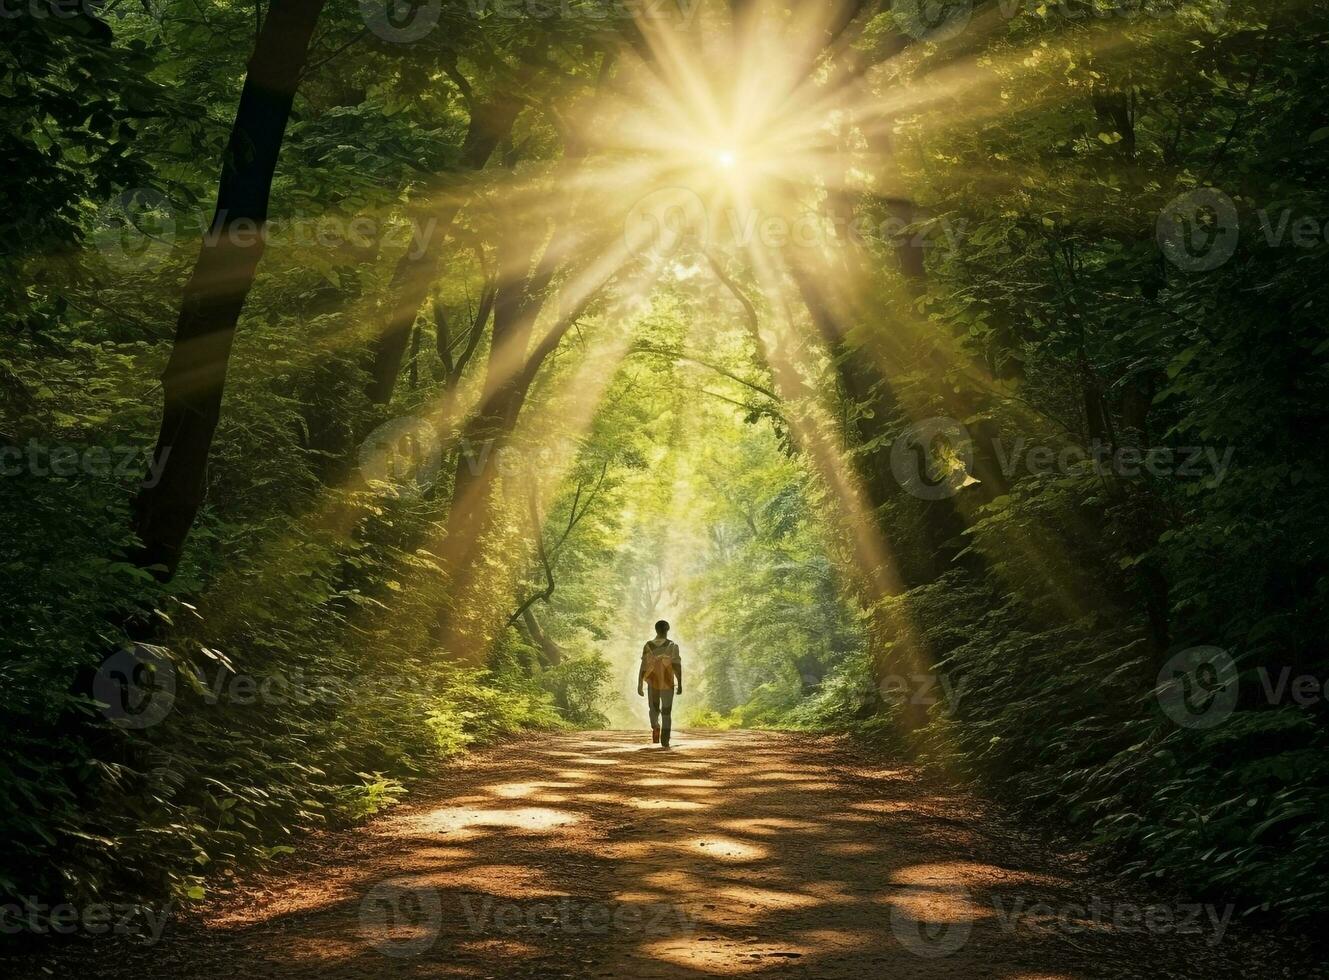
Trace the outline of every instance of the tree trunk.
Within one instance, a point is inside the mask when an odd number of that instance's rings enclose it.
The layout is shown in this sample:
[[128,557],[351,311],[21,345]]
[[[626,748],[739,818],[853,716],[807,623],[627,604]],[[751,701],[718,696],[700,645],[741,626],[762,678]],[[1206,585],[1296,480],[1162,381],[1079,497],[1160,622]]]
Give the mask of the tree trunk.
[[529,637],[541,650],[543,666],[548,667],[558,666],[564,658],[565,652],[562,647],[550,638],[541,625],[532,610],[528,608],[522,613],[522,622]]
[[[890,461],[889,425],[905,413],[891,384],[871,353],[855,346],[846,338],[848,312],[833,311],[833,300],[822,287],[815,272],[791,262],[790,271],[815,329],[830,353],[837,378],[848,400],[868,410],[859,411],[848,436],[858,446],[873,445],[882,447],[868,457],[861,456],[857,471],[876,518],[884,506],[905,496],[905,491],[895,474]],[[899,586],[905,590],[933,581],[948,568],[964,545],[960,538],[966,525],[953,499],[946,497],[934,500],[916,500],[906,509],[918,515],[918,532],[923,553],[919,561],[904,563],[905,549],[900,549]]]
[[[543,262],[526,286],[527,303],[514,299],[517,308],[505,314],[502,285],[495,303],[490,369],[481,403],[465,426],[455,474],[440,562],[451,582],[454,596],[463,594],[469,585],[467,578],[477,557],[479,543],[491,525],[493,512],[489,501],[499,483],[499,462],[520,417],[523,406],[540,369],[597,294],[608,285],[609,277],[588,291],[574,307],[562,312],[526,353],[532,327],[540,313],[548,284],[541,274]],[[522,351],[522,362],[511,378],[504,373],[513,367],[499,348],[515,338]],[[453,648],[459,639],[446,609],[440,611],[439,624],[443,628],[444,648]],[[501,328],[501,318],[510,322]],[[536,294],[532,284],[542,287]],[[496,358],[505,366],[496,366]]]
[[408,386],[412,392],[418,388],[419,374],[420,330],[417,325],[412,331],[411,352]]
[[[444,252],[444,241],[460,207],[450,203],[439,211],[433,223],[423,226],[419,232],[425,238],[413,242],[396,266],[389,289],[390,299],[385,312],[383,329],[372,341],[368,395],[374,404],[386,404],[391,398],[416,316],[438,277]],[[478,106],[473,110],[460,157],[462,167],[470,172],[482,169],[496,148],[509,134],[524,103],[509,97],[501,96]]]
[[307,60],[310,41],[325,0],[273,0],[251,56],[219,181],[215,214],[184,293],[171,355],[163,376],[164,412],[153,460],[161,469],[159,480],[141,490],[133,506],[134,529],[142,543],[134,559],[165,579],[175,574],[185,542],[205,496],[209,451],[217,424],[236,326],[261,259],[273,177],[298,83]]

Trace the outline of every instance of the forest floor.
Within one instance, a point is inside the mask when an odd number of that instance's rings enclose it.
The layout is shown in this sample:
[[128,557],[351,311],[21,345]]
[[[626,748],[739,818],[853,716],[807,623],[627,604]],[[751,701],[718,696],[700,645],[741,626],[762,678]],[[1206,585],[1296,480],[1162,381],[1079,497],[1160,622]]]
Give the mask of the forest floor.
[[521,741],[476,754],[415,791],[410,802],[362,827],[303,838],[298,851],[169,921],[156,944],[135,940],[69,942],[42,958],[0,959],[5,975],[189,980],[241,978],[651,977],[982,978],[1053,980],[1086,977],[1274,978],[1318,975],[1301,944],[1239,926],[1228,908],[1113,886],[1094,874],[1084,860],[1049,848],[982,798],[941,789],[917,770],[858,753],[845,740],[769,732],[684,732],[668,752],[648,744],[640,733],[592,732]]

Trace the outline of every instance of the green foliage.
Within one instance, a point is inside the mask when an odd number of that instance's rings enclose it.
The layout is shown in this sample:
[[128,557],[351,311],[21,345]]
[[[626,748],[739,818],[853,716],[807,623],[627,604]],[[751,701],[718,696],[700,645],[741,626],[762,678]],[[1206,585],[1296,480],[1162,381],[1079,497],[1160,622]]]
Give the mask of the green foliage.
[[[956,501],[969,515],[967,538],[984,574],[958,572],[908,594],[905,609],[936,672],[961,694],[929,706],[930,722],[915,738],[928,757],[1045,816],[1074,841],[1094,840],[1135,872],[1299,918],[1325,908],[1322,812],[1325,792],[1323,707],[1268,702],[1257,676],[1325,676],[1325,466],[1310,448],[1324,422],[1328,348],[1322,316],[1328,247],[1269,234],[1287,217],[1325,214],[1324,157],[1312,138],[1323,114],[1324,49],[1287,33],[1288,18],[1313,34],[1323,29],[1323,13],[1242,3],[1185,4],[1168,18],[1068,18],[1057,12],[1011,18],[981,43],[985,88],[963,126],[928,108],[902,123],[895,149],[902,177],[929,218],[959,233],[929,254],[917,345],[907,344],[895,378],[902,402],[925,403],[918,415],[954,415],[975,433],[1000,435],[1009,486],[967,486]],[[1153,685],[1170,655],[1201,643],[1227,649],[1243,671],[1239,710],[1211,733],[1183,729],[1161,714]],[[1180,193],[1209,185],[1230,197],[1241,230],[1230,258],[1208,269],[1191,268],[1160,246],[1160,216]],[[1082,460],[1095,443],[1137,452],[1194,446],[1203,464],[1192,471],[1100,470]],[[935,369],[921,352],[937,344],[958,352],[945,383],[963,391],[973,364],[992,379],[960,412],[936,394]],[[928,50],[895,77],[921,85],[973,36]],[[1017,449],[1079,450],[1081,461],[1037,471]],[[906,500],[880,513],[888,538],[901,539]],[[898,644],[885,636],[874,677],[900,662]],[[877,608],[874,623],[899,624],[901,610]]]
[[[1132,872],[1306,920],[1328,906],[1326,706],[1269,702],[1260,680],[1284,671],[1328,679],[1329,466],[1314,448],[1329,419],[1328,244],[1292,241],[1303,218],[1327,219],[1324,11],[1220,0],[1169,4],[1166,17],[1073,16],[1111,4],[1034,5],[854,73],[889,117],[847,126],[836,152],[859,215],[875,219],[905,203],[928,255],[908,277],[895,241],[859,249],[864,300],[839,331],[814,330],[805,297],[745,282],[756,325],[711,276],[710,257],[680,255],[655,272],[653,296],[632,306],[597,294],[530,386],[473,568],[445,561],[460,426],[487,386],[488,336],[455,379],[444,328],[466,323],[511,241],[499,200],[563,196],[550,174],[570,157],[562,113],[602,71],[606,36],[577,18],[504,18],[446,4],[441,27],[409,51],[367,35],[354,6],[329,5],[283,146],[262,273],[245,303],[200,513],[181,572],[167,585],[133,564],[129,509],[144,473],[181,285],[198,246],[254,31],[251,6],[166,4],[97,16],[7,18],[1,65],[6,251],[0,270],[0,450],[20,450],[17,471],[0,476],[0,707],[9,736],[0,747],[0,888],[41,896],[201,896],[216,869],[289,852],[304,828],[363,820],[398,801],[417,778],[472,748],[537,730],[644,722],[633,684],[642,634],[663,614],[683,646],[687,691],[678,710],[685,724],[847,732],[989,788]],[[454,227],[390,407],[368,403],[365,352],[389,309],[407,229],[451,200],[470,200]],[[1162,714],[1154,687],[1171,654],[1200,643],[1230,650],[1242,674],[1242,702],[1219,728],[1185,729]],[[135,640],[150,645],[176,689],[166,717],[144,729],[114,725],[92,690],[109,657]],[[1211,269],[1190,268],[1160,243],[1160,215],[1183,193],[1212,186],[1231,200],[1241,231],[1230,258]],[[914,421],[946,416],[975,436],[975,462],[953,444],[934,452],[937,470],[972,478],[941,506],[902,491],[890,451]],[[439,471],[421,487],[362,480],[356,458],[370,431],[401,415],[436,424]],[[527,106],[488,171],[462,173],[461,149],[475,104],[513,89]],[[1201,473],[1101,471],[1082,457],[1097,446],[1134,452],[1198,448]],[[304,222],[368,217],[369,241],[310,247]],[[899,47],[887,12],[853,46],[865,59]],[[876,125],[889,126],[890,153],[865,156]],[[1082,456],[1040,471],[1024,451]],[[121,194],[137,189],[152,206],[125,215]],[[835,180],[807,191],[820,209]]]
[[540,674],[540,683],[550,693],[561,717],[575,727],[587,729],[602,728],[608,726],[608,719],[600,707],[605,698],[610,680],[610,668],[607,662],[595,652],[573,654]]
[[397,802],[406,792],[406,787],[399,781],[379,773],[360,773],[361,783],[339,788],[334,794],[336,812],[349,824],[362,821]]
[[[844,594],[844,577],[828,556],[835,532],[817,513],[826,503],[825,491],[810,478],[802,462],[783,453],[776,430],[765,421],[745,425],[726,406],[695,407],[683,455],[699,499],[686,501],[688,533],[701,533],[695,566],[672,573],[683,580],[671,583],[683,607],[695,610],[684,627],[698,640],[694,657],[701,681],[685,712],[690,725],[721,718],[723,727],[763,727],[783,722],[788,711],[817,689],[863,643],[859,625]],[[676,526],[665,533],[670,548],[679,548],[685,539]]]

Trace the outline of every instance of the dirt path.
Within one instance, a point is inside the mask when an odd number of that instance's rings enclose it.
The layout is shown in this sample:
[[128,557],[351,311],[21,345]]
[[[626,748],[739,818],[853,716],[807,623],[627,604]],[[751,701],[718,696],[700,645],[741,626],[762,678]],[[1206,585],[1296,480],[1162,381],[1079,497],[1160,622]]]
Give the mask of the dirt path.
[[1290,965],[1298,950],[1238,932],[1225,909],[1120,894],[1096,881],[1066,857],[1045,853],[971,796],[940,795],[913,771],[857,757],[836,740],[763,733],[679,733],[669,753],[643,744],[641,734],[597,732],[554,737],[486,753],[447,774],[413,804],[357,830],[317,836],[285,867],[209,903],[194,920],[172,923],[158,944],[67,949],[35,975],[202,979],[207,978],[680,977],[743,975],[830,978],[988,977],[1031,980],[1095,977],[1306,977],[1308,967]]

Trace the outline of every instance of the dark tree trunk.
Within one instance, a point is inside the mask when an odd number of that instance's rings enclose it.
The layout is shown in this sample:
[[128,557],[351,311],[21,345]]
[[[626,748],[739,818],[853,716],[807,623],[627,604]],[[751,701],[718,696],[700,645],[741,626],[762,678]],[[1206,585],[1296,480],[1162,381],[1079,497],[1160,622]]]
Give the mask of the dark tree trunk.
[[411,356],[409,364],[409,371],[408,386],[413,392],[417,389],[419,380],[418,365],[420,350],[420,330],[417,325],[413,330],[411,344]]
[[[920,295],[925,289],[927,280],[924,242],[917,232],[901,233],[894,248],[902,275],[907,286],[914,295]],[[892,218],[904,226],[911,226],[920,219],[919,211],[912,201],[899,198],[883,198],[882,203]],[[885,139],[879,141],[885,145]]]
[[205,497],[208,458],[220,411],[236,326],[261,259],[273,177],[298,82],[306,64],[310,41],[325,0],[273,0],[250,60],[219,181],[215,214],[184,293],[171,356],[163,375],[164,411],[154,457],[161,469],[159,480],[141,489],[133,508],[134,529],[142,543],[134,559],[166,579],[175,573],[190,530]]
[[543,665],[547,667],[553,667],[559,665],[564,658],[565,652],[562,647],[550,638],[544,630],[532,610],[528,608],[522,612],[522,620],[525,630],[530,639],[537,645],[541,652]]
[[1133,160],[1136,154],[1135,106],[1133,97],[1130,92],[1115,91],[1113,92],[1097,92],[1092,97],[1093,107],[1097,118],[1101,125],[1110,126],[1122,137],[1117,152],[1127,160]]
[[578,309],[563,312],[532,348],[534,327],[550,291],[550,283],[573,248],[572,234],[565,226],[557,230],[540,253],[541,239],[532,233],[509,236],[500,250],[497,289],[493,302],[493,324],[484,386],[477,408],[465,426],[454,481],[444,549],[444,564],[453,574],[468,567],[478,541],[489,527],[489,498],[497,481],[499,455],[514,429],[538,370],[599,289],[590,290]]
[[[526,353],[535,321],[541,311],[548,284],[544,259],[528,281],[522,297],[514,284],[506,313],[502,285],[495,302],[493,335],[488,373],[481,403],[464,428],[441,552],[441,563],[452,584],[454,595],[463,594],[469,586],[467,579],[478,555],[478,545],[491,526],[493,513],[489,502],[499,482],[500,459],[516,426],[527,397],[541,367],[608,280],[589,290],[575,307],[562,312]],[[455,649],[459,639],[446,608],[439,616],[444,648]],[[520,360],[513,362],[499,347],[510,346],[523,352]]]
[[[883,448],[862,460],[858,469],[866,495],[874,512],[905,495],[891,465],[888,426],[904,412],[891,384],[875,363],[871,353],[853,346],[846,338],[845,315],[832,310],[833,303],[819,284],[816,274],[791,262],[791,271],[813,324],[831,354],[837,378],[847,397],[859,406],[868,406],[868,411],[859,411],[849,437],[858,445],[878,445]],[[907,589],[933,581],[948,568],[964,545],[960,538],[966,525],[953,499],[943,497],[937,500],[916,500],[912,509],[919,513],[919,531],[925,555],[922,563],[901,564],[899,588]],[[969,561],[975,560],[971,551]]]
[[[371,379],[368,389],[369,399],[376,404],[387,404],[396,384],[415,318],[438,277],[444,253],[444,241],[459,210],[459,205],[449,204],[435,214],[435,223],[422,227],[423,241],[415,241],[398,262],[392,278],[383,328],[372,343],[370,358]],[[460,157],[461,167],[474,172],[483,168],[498,145],[508,136],[523,104],[515,99],[500,97],[474,108]]]

